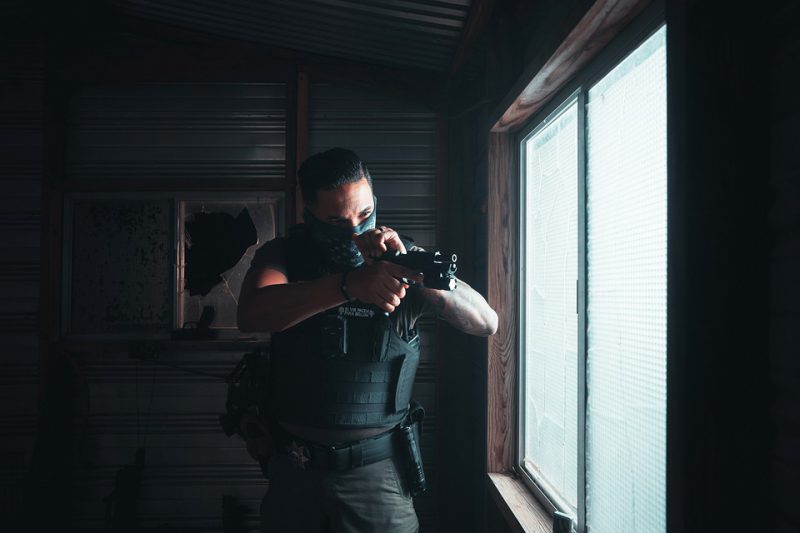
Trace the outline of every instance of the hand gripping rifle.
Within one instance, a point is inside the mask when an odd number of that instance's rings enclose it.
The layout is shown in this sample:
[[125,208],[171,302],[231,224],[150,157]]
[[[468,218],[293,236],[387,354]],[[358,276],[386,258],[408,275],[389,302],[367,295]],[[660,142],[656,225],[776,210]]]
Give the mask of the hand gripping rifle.
[[457,257],[454,253],[446,256],[437,251],[432,252],[420,251],[413,251],[403,254],[397,250],[388,250],[379,259],[397,264],[422,273],[424,277],[423,285],[428,288],[442,290],[455,290],[458,281],[455,277]]

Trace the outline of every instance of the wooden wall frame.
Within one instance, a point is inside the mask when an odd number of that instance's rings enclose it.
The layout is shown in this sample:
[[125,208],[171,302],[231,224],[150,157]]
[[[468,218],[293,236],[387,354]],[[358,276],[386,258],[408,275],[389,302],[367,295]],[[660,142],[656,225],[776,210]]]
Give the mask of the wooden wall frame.
[[585,66],[594,58],[635,18],[649,5],[653,3],[653,0],[602,0],[595,2],[544,65],[535,72],[523,74],[525,86],[518,82],[492,115],[491,132],[516,131],[557,93]]
[[515,136],[510,132],[490,132],[488,147],[489,166],[488,209],[489,237],[488,242],[489,264],[488,289],[490,306],[498,312],[499,326],[497,333],[489,338],[488,389],[488,421],[487,468],[490,473],[507,473],[513,471],[517,410],[516,404],[518,327],[519,281],[517,271],[517,244],[519,237],[519,213],[516,205],[519,195],[517,175],[517,165],[518,151],[515,145]]

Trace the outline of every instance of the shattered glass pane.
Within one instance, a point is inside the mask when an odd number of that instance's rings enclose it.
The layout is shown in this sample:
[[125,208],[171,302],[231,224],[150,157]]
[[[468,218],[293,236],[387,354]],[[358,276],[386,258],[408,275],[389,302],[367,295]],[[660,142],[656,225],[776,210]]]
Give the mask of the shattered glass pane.
[[179,313],[177,327],[190,326],[198,321],[205,306],[214,307],[214,319],[211,325],[213,329],[236,329],[236,311],[241,285],[256,249],[265,242],[276,237],[282,223],[277,197],[263,197],[244,200],[181,201],[183,235],[183,249],[181,276],[182,281],[179,293]]
[[256,230],[247,208],[243,208],[236,217],[224,212],[207,212],[203,211],[189,214],[185,221],[185,254],[184,287],[192,295],[206,296],[213,287],[224,279],[219,274],[236,265],[249,247],[257,242]]

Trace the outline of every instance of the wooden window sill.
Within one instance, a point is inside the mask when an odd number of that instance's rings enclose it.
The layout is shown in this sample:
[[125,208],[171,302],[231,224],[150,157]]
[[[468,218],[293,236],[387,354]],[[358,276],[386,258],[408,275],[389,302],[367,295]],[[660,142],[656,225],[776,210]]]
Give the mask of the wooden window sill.
[[553,518],[534,497],[523,483],[510,474],[488,473],[488,488],[501,513],[512,530],[517,531],[536,533],[552,533],[553,527]]

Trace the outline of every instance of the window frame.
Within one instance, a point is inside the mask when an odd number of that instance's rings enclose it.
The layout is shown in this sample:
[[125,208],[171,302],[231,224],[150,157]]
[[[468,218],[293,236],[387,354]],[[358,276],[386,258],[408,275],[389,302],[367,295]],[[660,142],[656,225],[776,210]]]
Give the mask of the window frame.
[[[577,342],[578,364],[578,432],[577,507],[575,533],[586,533],[586,415],[587,385],[586,374],[587,346],[586,315],[587,311],[586,190],[586,101],[589,90],[649,38],[667,24],[664,5],[656,2],[643,11],[633,22],[610,41],[608,45],[583,67],[535,113],[518,129],[511,133],[511,149],[518,159],[514,175],[510,176],[518,187],[516,260],[517,290],[512,300],[516,307],[516,354],[514,439],[512,453],[512,468],[518,478],[548,513],[562,512],[572,515],[572,509],[556,495],[549,494],[548,489],[526,470],[522,463],[524,422],[523,415],[525,362],[524,353],[524,303],[525,281],[523,260],[525,255],[525,178],[526,152],[525,141],[557,118],[575,100],[577,105],[578,157],[578,183],[577,187],[578,215],[578,270],[577,291],[578,335]],[[669,339],[669,314],[666,334]],[[669,34],[666,48],[669,49]],[[670,211],[668,207],[668,228]],[[669,351],[666,358],[669,365]]]

